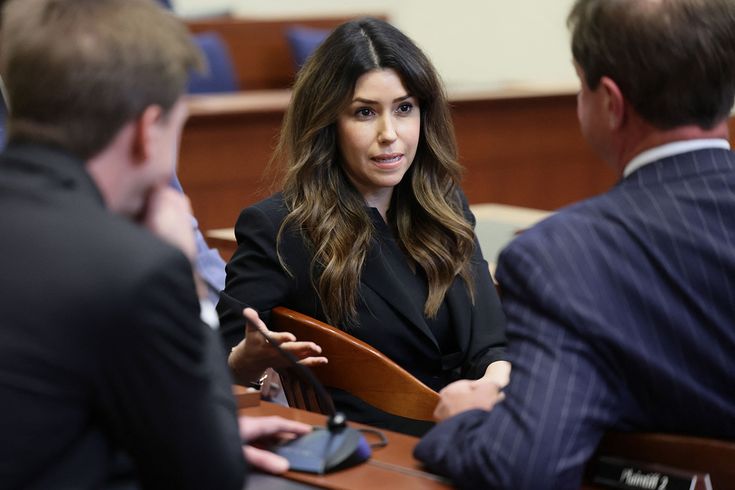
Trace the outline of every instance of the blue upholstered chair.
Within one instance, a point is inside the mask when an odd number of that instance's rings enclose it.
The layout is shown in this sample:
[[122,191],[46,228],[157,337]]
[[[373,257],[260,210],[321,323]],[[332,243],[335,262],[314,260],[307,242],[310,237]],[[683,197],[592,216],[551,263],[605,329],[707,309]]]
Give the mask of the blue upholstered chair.
[[238,90],[238,88],[231,56],[227,47],[220,35],[214,32],[205,32],[193,35],[195,41],[204,54],[208,67],[207,72],[203,74],[193,73],[189,80],[187,92],[192,94],[201,93],[232,92]]
[[[204,54],[207,65],[206,73],[193,73],[190,77],[187,89],[187,93],[212,93],[237,91],[238,87],[230,54],[226,45],[220,36],[214,32],[207,32],[192,35],[194,40]],[[155,0],[167,9],[174,11],[171,0]]]
[[321,29],[299,26],[295,26],[287,29],[286,36],[290,46],[295,65],[297,70],[301,68],[313,51],[324,41],[331,31],[327,29]]

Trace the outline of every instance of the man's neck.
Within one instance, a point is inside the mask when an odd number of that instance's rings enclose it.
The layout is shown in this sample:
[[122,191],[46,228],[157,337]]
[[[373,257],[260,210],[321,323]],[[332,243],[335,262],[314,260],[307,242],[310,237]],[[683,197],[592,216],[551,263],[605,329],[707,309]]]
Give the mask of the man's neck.
[[626,135],[621,136],[618,147],[619,151],[610,162],[621,176],[627,164],[637,155],[647,150],[672,142],[702,139],[728,139],[728,122],[726,118],[711,129],[704,129],[694,125],[681,126],[668,130],[660,130],[643,121],[639,121],[634,128],[629,129]]

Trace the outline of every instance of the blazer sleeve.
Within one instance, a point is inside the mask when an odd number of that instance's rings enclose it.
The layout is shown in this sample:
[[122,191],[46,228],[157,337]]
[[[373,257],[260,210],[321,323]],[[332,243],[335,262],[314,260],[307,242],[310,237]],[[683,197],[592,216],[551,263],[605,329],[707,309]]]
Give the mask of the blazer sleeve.
[[[600,368],[599,361],[586,340],[570,327],[574,306],[565,306],[559,300],[568,279],[575,279],[577,257],[547,252],[544,239],[514,241],[501,255],[498,273],[504,292],[503,303],[508,316],[509,358],[513,365],[511,380],[505,390],[506,398],[490,411],[475,410],[462,413],[439,424],[429,432],[415,449],[415,456],[433,469],[470,488],[579,488],[584,466],[599,442],[605,427],[610,425],[620,411],[619,402],[615,396],[614,375]],[[586,288],[581,282],[577,287]]]
[[105,345],[98,349],[102,366],[97,389],[105,409],[100,411],[114,435],[129,452],[135,462],[136,471],[145,488],[242,488],[245,474],[245,463],[242,453],[235,403],[231,390],[231,381],[220,342],[215,332],[198,321],[199,313],[190,265],[182,254],[173,252],[155,261],[157,265],[135,279],[130,303],[120,309],[127,310],[104,339]]
[[[489,271],[489,264],[484,258],[479,242],[475,236],[475,246],[471,261],[471,268],[474,280],[475,292],[474,304],[471,309],[469,350],[462,371],[462,378],[477,379],[483,376],[488,365],[499,360],[506,360],[506,347],[507,343],[505,331],[506,325],[506,319],[493,281]],[[461,197],[464,214],[474,229],[476,221],[463,194]]]
[[[276,239],[281,220],[277,213],[267,212],[256,206],[244,210],[237,220],[235,231],[238,247],[226,267],[226,279],[224,292],[244,305],[252,307],[258,311],[262,320],[268,325],[270,309],[283,304],[292,293],[295,282],[283,268],[278,258],[276,247]],[[234,311],[231,305],[221,300],[216,307],[220,317],[220,332],[224,340],[225,346],[228,351],[244,338],[244,322],[241,311]]]

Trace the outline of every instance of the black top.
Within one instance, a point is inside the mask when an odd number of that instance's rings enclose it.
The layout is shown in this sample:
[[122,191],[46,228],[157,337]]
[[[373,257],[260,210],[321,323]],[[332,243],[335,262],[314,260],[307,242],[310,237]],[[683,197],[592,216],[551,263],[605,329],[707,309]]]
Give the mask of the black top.
[[[412,304],[413,308],[423,312],[428,293],[428,283],[425,272],[419,267],[411,267],[411,259],[401,247],[389,225],[384,221],[377,208],[369,208],[371,218],[376,231],[376,236],[384,259],[389,260],[394,268],[403,271],[394,277],[407,294]],[[459,348],[454,330],[451,321],[448,305],[446,299],[441,304],[435,318],[430,318],[424,315],[424,320],[434,336],[443,356],[459,356]]]
[[[348,329],[350,334],[375,347],[432,389],[438,390],[460,377],[475,378],[482,376],[490,363],[503,358],[505,342],[503,313],[485,261],[478,244],[470,262],[475,280],[475,301],[473,305],[463,282],[458,277],[447,293],[442,311],[435,322],[428,322],[423,312],[426,295],[423,274],[414,272],[380,216],[375,210],[372,217],[376,221],[377,239],[368,251],[359,286],[357,312],[360,326]],[[303,236],[295,229],[285,230],[280,245],[280,252],[291,273],[284,272],[276,254],[276,236],[287,211],[280,193],[242,211],[235,227],[238,248],[227,266],[226,292],[231,296],[254,307],[267,324],[272,307],[284,306],[321,320],[326,320],[310,276],[311,253]],[[335,394],[335,404],[352,420],[401,431],[406,431],[406,420],[380,412],[354,397]],[[225,303],[219,303],[221,332],[229,348],[243,339],[244,323],[240,312],[228,311]],[[474,218],[466,207],[467,216],[474,222]]]

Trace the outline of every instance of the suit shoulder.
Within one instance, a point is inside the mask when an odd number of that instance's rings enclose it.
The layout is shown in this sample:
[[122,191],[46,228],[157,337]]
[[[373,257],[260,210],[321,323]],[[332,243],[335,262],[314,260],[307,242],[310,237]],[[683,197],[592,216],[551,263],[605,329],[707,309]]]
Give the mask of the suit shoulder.
[[[117,246],[126,251],[131,260],[137,259],[144,263],[149,262],[156,263],[164,257],[186,259],[183,253],[179,249],[163,240],[145,228],[120,217],[116,217],[117,219],[109,221],[108,225],[110,229],[111,234],[119,234],[116,244],[109,243],[108,246],[114,247]],[[146,254],[149,258],[141,257]]]
[[289,213],[284,200],[281,192],[271,195],[271,196],[256,203],[249,208],[245,209],[255,209],[268,216],[274,218],[278,218],[281,220]]
[[242,210],[237,221],[236,228],[252,226],[262,221],[269,222],[271,226],[277,229],[288,214],[288,210],[285,204],[281,193],[277,193]]
[[106,294],[99,304],[110,303],[105,307],[112,311],[118,311],[118,320],[124,321],[129,327],[149,328],[149,318],[157,318],[157,327],[164,331],[176,331],[178,336],[183,336],[185,331],[197,336],[198,304],[191,263],[179,249],[162,240],[145,229],[124,220],[109,223],[110,238],[117,235],[117,239],[107,238],[99,247],[107,255],[107,259],[99,258],[101,276],[106,278]]
[[88,232],[79,234],[80,243],[78,243],[80,255],[85,257],[85,262],[100,275],[115,278],[110,281],[124,288],[126,283],[138,283],[142,278],[154,272],[165,275],[178,276],[183,273],[187,276],[191,276],[191,267],[188,260],[180,250],[164,241],[146,229],[124,218],[105,212],[103,216],[96,220],[90,220]]
[[538,242],[542,242],[547,246],[553,246],[553,241],[576,234],[580,228],[599,227],[604,221],[603,217],[608,213],[606,204],[607,196],[604,194],[560,209],[528,229],[520,233],[511,243],[515,245],[528,245]]
[[521,233],[501,251],[498,261],[498,278],[505,275],[509,269],[525,271],[525,275],[533,272],[547,274],[551,271],[574,270],[581,273],[580,267],[585,269],[587,274],[596,274],[601,267],[606,267],[608,256],[612,253],[610,248],[615,241],[614,236],[618,233],[621,220],[616,214],[620,211],[609,202],[609,195],[603,194],[562,209]]
[[[83,310],[87,319],[105,319],[106,328],[94,330],[95,335],[130,324],[137,324],[137,315],[144,311],[169,311],[172,307],[195,316],[198,310],[191,266],[184,253],[160,239],[147,230],[123,218],[103,210],[78,212],[73,219],[66,220],[64,224],[65,237],[51,237],[55,250],[54,256],[41,253],[35,254],[38,270],[42,270],[52,284],[62,280],[64,286],[63,291],[55,291],[54,295],[71,308]],[[99,322],[82,321],[86,328],[99,327]],[[82,308],[71,306],[83,304]]]

